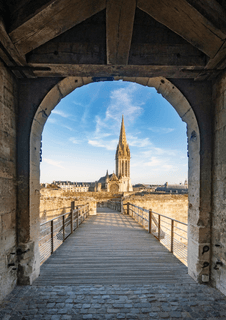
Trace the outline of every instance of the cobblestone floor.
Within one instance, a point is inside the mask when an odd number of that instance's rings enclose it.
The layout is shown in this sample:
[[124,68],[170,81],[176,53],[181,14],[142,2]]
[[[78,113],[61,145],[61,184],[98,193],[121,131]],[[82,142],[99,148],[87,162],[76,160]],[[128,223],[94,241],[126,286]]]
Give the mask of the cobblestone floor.
[[189,320],[194,319],[200,320],[209,319],[226,319],[226,297],[216,290],[203,285],[195,284],[185,285],[178,284],[174,285],[116,285],[64,286],[44,287],[32,286],[16,287],[13,291],[0,305],[0,320],[50,319],[50,320],[97,319],[181,319],[185,319]]

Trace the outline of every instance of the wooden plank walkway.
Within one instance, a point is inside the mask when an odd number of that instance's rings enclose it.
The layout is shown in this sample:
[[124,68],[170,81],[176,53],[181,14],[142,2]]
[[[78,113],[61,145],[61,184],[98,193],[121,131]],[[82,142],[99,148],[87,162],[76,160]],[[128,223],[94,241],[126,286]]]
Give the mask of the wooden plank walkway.
[[110,209],[104,208],[99,210],[98,215],[88,217],[74,234],[67,239],[42,266],[40,277],[35,281],[33,285],[41,286],[54,285],[103,284],[165,284],[194,283],[190,276],[188,276],[186,267],[163,246],[151,235],[134,221],[130,216],[124,215]]

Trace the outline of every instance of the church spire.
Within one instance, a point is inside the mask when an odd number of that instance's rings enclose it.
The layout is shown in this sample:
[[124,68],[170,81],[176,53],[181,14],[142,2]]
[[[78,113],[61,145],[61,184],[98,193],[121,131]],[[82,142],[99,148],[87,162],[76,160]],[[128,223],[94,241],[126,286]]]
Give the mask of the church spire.
[[127,144],[126,137],[124,122],[124,116],[122,115],[121,129],[120,131],[119,144],[124,145],[126,145]]
[[125,177],[129,178],[130,176],[130,153],[129,146],[126,140],[126,136],[124,122],[124,117],[122,116],[121,130],[120,131],[119,142],[117,146],[116,155],[116,159],[115,157],[116,163],[116,175],[119,179],[121,177]]

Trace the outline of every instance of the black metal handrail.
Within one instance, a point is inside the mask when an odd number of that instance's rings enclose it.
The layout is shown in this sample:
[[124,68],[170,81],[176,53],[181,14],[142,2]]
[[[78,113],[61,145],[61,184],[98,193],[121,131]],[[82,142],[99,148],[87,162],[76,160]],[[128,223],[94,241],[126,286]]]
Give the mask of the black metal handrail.
[[150,233],[154,235],[163,245],[181,261],[187,266],[187,244],[188,240],[187,235],[187,229],[188,225],[185,223],[177,220],[155,212],[150,209],[146,209],[135,205],[127,202],[127,213],[131,216]]
[[40,264],[44,263],[55,250],[66,240],[68,236],[72,234],[87,217],[89,214],[89,203],[75,208],[75,203],[71,201],[71,207],[70,211],[60,215],[46,222],[40,224],[39,253],[40,251]]

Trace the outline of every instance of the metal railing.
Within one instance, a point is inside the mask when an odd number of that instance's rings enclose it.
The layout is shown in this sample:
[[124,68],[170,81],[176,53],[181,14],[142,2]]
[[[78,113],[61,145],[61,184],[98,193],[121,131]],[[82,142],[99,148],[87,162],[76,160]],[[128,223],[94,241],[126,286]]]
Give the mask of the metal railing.
[[108,200],[107,203],[107,207],[116,211],[121,212],[121,201],[116,201]]
[[146,209],[132,204],[127,202],[127,213],[150,233],[154,235],[156,239],[157,239],[172,253],[182,262],[187,266],[187,241],[188,243],[187,234],[187,229],[188,225],[185,223],[158,213],[154,212],[150,209]]
[[85,219],[89,214],[89,205],[87,204],[80,206],[75,208],[74,202],[71,202],[71,207],[70,211],[56,217],[46,222],[40,224],[40,235],[39,242],[40,260],[40,264],[43,264],[58,247],[66,240],[68,236],[74,232]]

